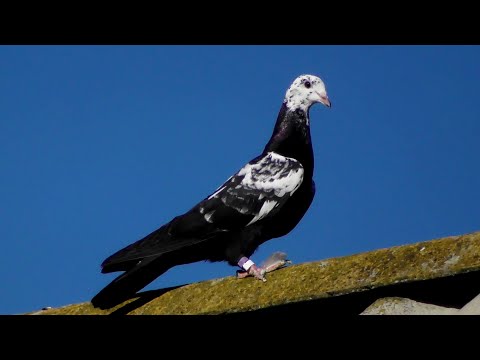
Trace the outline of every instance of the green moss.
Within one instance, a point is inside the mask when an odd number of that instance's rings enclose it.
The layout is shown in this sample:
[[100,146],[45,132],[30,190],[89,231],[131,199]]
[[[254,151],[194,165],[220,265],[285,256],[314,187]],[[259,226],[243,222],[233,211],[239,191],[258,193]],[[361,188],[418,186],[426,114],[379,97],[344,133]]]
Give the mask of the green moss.
[[[348,256],[289,266],[268,274],[266,283],[252,278],[238,280],[234,276],[186,285],[173,289],[144,304],[137,306],[131,306],[130,314],[219,314],[248,311],[289,303],[322,298],[366,290],[400,282],[409,282],[447,276],[464,272],[480,270],[480,232],[459,236],[455,236],[409,245],[389,248]],[[36,312],[31,314],[45,314],[84,315],[108,314],[137,299],[133,299],[107,311],[94,309],[89,302]]]

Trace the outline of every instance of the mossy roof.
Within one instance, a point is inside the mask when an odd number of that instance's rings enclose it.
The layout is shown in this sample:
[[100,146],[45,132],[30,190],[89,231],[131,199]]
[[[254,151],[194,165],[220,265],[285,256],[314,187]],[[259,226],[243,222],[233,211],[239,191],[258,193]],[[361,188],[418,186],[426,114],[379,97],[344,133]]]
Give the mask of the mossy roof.
[[105,311],[93,308],[89,301],[52,309],[36,311],[28,314],[57,315],[84,315],[107,314],[124,309],[124,313],[139,315],[144,314],[224,314],[251,311],[275,306],[324,298],[372,289],[401,282],[413,282],[480,270],[480,232],[448,237],[412,244],[377,250],[353,255],[294,265],[269,273],[265,283],[252,278],[237,279],[233,276],[194,283],[163,291],[147,292],[139,297],[131,299],[111,309]]

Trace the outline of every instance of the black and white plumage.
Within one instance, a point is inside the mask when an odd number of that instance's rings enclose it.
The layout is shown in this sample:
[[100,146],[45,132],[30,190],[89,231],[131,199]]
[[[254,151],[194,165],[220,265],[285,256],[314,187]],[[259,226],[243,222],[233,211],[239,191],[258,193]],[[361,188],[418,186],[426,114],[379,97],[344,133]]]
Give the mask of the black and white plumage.
[[240,266],[239,277],[252,276],[265,281],[265,273],[285,265],[285,254],[276,253],[265,267],[255,265],[250,257],[261,244],[268,240],[286,235],[298,224],[310,206],[315,193],[315,184],[313,180],[314,157],[310,133],[309,108],[317,102],[331,107],[323,81],[314,75],[302,75],[297,77],[288,89],[278,115],[273,133],[262,154],[250,161],[209,196],[185,213],[177,217],[145,237],[113,254],[102,263],[102,273],[125,271],[92,298],[92,303],[95,307],[110,308],[131,297],[159,276],[174,266],[205,260],[212,261],[227,261],[231,266]]

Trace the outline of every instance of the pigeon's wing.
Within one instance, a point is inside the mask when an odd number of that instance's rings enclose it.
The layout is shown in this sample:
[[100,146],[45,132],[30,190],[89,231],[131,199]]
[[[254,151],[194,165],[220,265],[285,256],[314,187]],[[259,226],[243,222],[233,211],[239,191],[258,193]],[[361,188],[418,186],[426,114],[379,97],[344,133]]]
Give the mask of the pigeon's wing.
[[268,217],[272,217],[298,188],[302,184],[304,171],[302,165],[296,160],[270,152],[251,161],[227,181],[215,192],[197,206],[206,221],[213,224],[220,229],[233,230],[248,226]]
[[208,197],[203,200],[186,213],[175,218],[167,224],[138,241],[117,252],[105,260],[102,264],[102,272],[118,271],[127,268],[140,259],[170,252],[211,239],[222,233],[238,230],[252,225],[266,218],[272,217],[298,188],[302,184],[304,171],[302,165],[296,160],[271,152],[253,159]]

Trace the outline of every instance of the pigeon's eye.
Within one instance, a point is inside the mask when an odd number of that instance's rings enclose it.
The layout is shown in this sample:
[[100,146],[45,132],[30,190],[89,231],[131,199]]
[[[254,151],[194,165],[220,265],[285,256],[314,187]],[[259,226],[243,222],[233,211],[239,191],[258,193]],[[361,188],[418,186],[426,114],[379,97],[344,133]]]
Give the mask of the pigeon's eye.
[[308,81],[307,80],[304,84],[304,85],[306,88],[310,88],[311,87],[311,83]]

